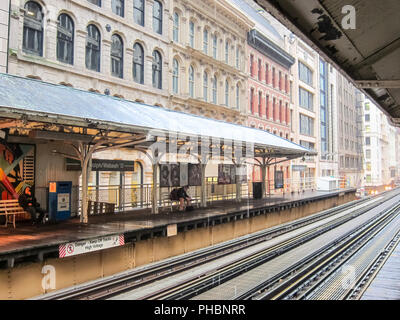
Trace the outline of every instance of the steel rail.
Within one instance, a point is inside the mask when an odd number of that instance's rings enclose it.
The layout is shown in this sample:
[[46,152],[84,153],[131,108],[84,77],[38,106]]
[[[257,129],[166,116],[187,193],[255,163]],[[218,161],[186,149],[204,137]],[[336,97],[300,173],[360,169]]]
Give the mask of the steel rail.
[[[281,299],[287,297],[292,297],[300,291],[301,286],[310,285],[313,279],[311,278],[317,278],[319,271],[328,269],[329,264],[337,260],[340,254],[345,254],[349,248],[356,243],[361,241],[363,237],[369,238],[363,240],[367,241],[371,238],[367,236],[372,233],[377,232],[386,225],[385,222],[389,223],[392,220],[386,220],[390,218],[394,219],[394,214],[399,214],[400,203],[393,208],[386,209],[376,216],[370,219],[358,227],[356,232],[353,230],[340,237],[333,246],[329,245],[314,253],[307,258],[300,261],[296,267],[298,268],[307,261],[308,265],[300,271],[271,290],[265,292],[257,296],[257,299]],[[282,272],[281,276],[292,274],[295,270],[293,268],[289,268]],[[326,255],[319,256],[319,253],[331,248],[336,247],[334,251],[330,251]],[[325,279],[319,276],[318,282],[313,285],[312,288],[316,287]],[[302,293],[300,298],[306,295],[306,293]],[[270,286],[274,283],[267,283]],[[335,270],[339,267],[337,264]],[[309,292],[310,288],[306,291]]]
[[182,283],[142,297],[144,299],[182,299],[189,298],[195,295],[210,289],[211,287],[226,281],[263,263],[306,242],[354,218],[367,211],[372,208],[365,210],[360,209],[355,213],[351,213],[336,219],[320,227],[316,230],[311,230],[281,243],[248,256],[226,264],[214,272],[208,273],[201,276],[197,276]]
[[364,204],[368,207],[374,206],[382,203],[395,196],[389,191],[382,199],[373,203],[368,205],[368,202],[373,201],[378,197],[367,198],[360,200],[356,200],[337,207],[325,210],[320,213],[309,216],[284,225],[277,226],[250,236],[235,239],[226,244],[218,245],[211,248],[207,248],[181,258],[173,259],[167,262],[163,262],[144,270],[129,272],[131,273],[109,277],[97,282],[52,293],[37,297],[38,300],[45,300],[56,299],[60,300],[77,299],[103,299],[138,287],[148,283],[188,269],[212,259],[220,258],[233,252],[253,245],[318,221]]

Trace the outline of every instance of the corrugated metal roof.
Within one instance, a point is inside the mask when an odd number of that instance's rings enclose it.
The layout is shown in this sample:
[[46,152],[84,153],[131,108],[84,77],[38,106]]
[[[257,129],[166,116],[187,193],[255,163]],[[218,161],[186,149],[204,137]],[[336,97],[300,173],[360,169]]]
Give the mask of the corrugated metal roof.
[[[85,119],[102,124],[118,126],[120,132],[124,132],[124,128],[135,129],[158,130],[164,132],[175,132],[192,136],[198,136],[213,137],[227,140],[245,142],[286,152],[292,154],[315,153],[301,146],[262,130],[234,124],[152,106],[58,85],[51,84],[44,82],[0,73],[0,106],[10,108],[10,111],[24,113],[28,111],[43,116],[51,114],[63,118]],[[4,113],[2,117],[8,117]]]

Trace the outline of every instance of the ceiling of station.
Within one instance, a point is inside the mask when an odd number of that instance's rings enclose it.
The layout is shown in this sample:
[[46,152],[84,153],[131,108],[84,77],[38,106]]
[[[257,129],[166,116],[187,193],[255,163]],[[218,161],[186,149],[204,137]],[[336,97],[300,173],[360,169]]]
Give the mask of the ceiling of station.
[[400,24],[399,20],[400,0],[386,0],[382,1],[370,0],[253,0],[270,13],[290,30],[315,49],[324,57],[341,69],[353,80],[354,84],[374,100],[384,113],[388,115],[392,123],[400,127]]

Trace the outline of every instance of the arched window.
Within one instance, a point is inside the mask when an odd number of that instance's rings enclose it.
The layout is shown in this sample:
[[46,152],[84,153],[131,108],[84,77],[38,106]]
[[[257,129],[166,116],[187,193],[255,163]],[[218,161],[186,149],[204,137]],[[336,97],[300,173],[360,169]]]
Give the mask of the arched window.
[[240,88],[238,83],[236,86],[236,108],[239,109],[240,109]]
[[35,2],[30,1],[25,4],[24,24],[23,31],[23,49],[26,53],[42,56],[43,52],[43,15],[41,6]]
[[174,14],[173,25],[173,39],[175,42],[179,42],[179,17],[178,13],[175,12]]
[[57,60],[64,63],[73,64],[74,29],[74,24],[71,18],[66,14],[62,14],[58,16],[57,37],[57,49],[56,47],[57,55]]
[[111,74],[116,77],[123,78],[123,44],[122,40],[120,36],[116,34],[114,34],[111,39],[112,40],[111,49]]
[[215,33],[213,36],[213,58],[216,59],[217,59],[217,36]]
[[153,53],[152,77],[153,87],[155,88],[162,89],[162,60],[161,55],[158,51],[154,50]]
[[203,77],[203,97],[204,101],[208,102],[208,76],[207,72],[204,72]]
[[162,5],[159,1],[155,0],[153,6],[153,31],[157,33],[162,34],[162,12],[163,10]]
[[190,66],[189,71],[189,93],[191,98],[194,98],[194,70],[193,66]]
[[144,4],[144,0],[134,0],[134,19],[135,23],[140,24],[138,25],[144,26],[144,8],[145,10]]
[[192,21],[190,21],[189,26],[189,43],[190,47],[194,48],[194,22]]
[[206,54],[208,54],[208,30],[205,28],[203,32],[203,52]]
[[122,17],[124,16],[124,0],[112,0],[112,11],[116,14]]
[[177,94],[178,92],[178,88],[179,70],[179,64],[177,60],[175,59],[173,59],[173,93]]
[[212,91],[213,103],[216,104],[217,104],[217,78],[215,75],[212,82]]
[[96,26],[90,24],[87,28],[86,49],[86,55],[85,59],[86,67],[91,70],[93,70],[99,72],[100,70],[100,33]]
[[135,43],[134,48],[133,46],[134,51],[133,60],[133,77],[135,82],[142,84],[144,83],[144,53],[143,48],[139,43]]
[[225,104],[228,108],[229,104],[229,84],[227,80],[225,82]]

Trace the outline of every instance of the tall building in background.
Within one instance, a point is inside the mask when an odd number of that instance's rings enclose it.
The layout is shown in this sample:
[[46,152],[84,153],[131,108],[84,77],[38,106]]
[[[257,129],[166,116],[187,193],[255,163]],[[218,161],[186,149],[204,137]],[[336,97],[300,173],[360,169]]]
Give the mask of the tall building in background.
[[356,106],[357,95],[357,91],[354,85],[344,76],[339,72],[337,72],[337,92],[338,124],[338,145],[339,167],[339,175],[340,177],[347,187],[361,187],[363,178],[362,171],[362,154],[361,149],[359,146],[359,138],[361,135],[360,129],[357,125],[357,118],[358,110]]
[[3,0],[1,1],[0,2],[0,72],[3,73],[7,72],[8,49],[9,26],[9,14],[10,0]]
[[337,118],[338,118],[336,89],[337,89],[337,70],[331,65],[321,58],[319,59],[319,81],[318,85],[319,89],[319,98],[317,102],[319,106],[319,130],[320,150],[318,150],[319,170],[318,177],[338,177],[338,140],[337,142],[338,133]]
[[364,167],[365,172],[364,177],[366,191],[370,192],[379,191],[384,191],[387,186],[399,181],[399,170],[400,166],[399,157],[399,129],[390,125],[385,114],[370,100],[366,98],[364,103],[363,114],[364,140],[365,138],[364,149],[365,160]]
[[[311,150],[314,150],[320,153],[320,133],[319,114],[320,110],[319,95],[319,84],[320,80],[319,67],[319,55],[311,48],[297,37],[291,46],[290,53],[296,57],[296,62],[292,68],[293,76],[293,113],[292,117],[294,136],[294,142],[299,144]],[[318,157],[314,156],[292,161],[292,177],[294,182],[295,190],[302,190],[313,189],[316,187],[315,182],[319,174],[318,169]]]

